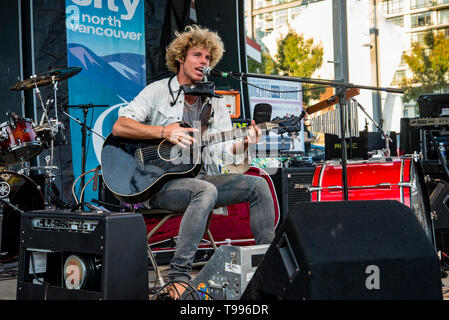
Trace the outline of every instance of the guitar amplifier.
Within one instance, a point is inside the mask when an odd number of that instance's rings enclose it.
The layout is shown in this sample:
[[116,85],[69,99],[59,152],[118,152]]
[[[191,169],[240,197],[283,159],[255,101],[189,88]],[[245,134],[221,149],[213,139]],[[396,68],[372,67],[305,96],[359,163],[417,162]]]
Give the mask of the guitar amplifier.
[[[284,167],[278,168],[274,174],[270,175],[276,190],[278,201],[280,208],[280,220],[278,225],[281,225],[290,209],[296,207],[299,203],[311,201],[311,193],[306,189],[311,186],[315,169],[315,165],[303,165],[305,166],[293,167]],[[276,168],[272,168],[267,172],[273,172]]]
[[148,299],[148,266],[146,232],[144,221],[140,214],[109,213],[105,214],[95,213],[44,210],[25,212],[21,217],[21,236],[19,254],[20,255],[17,288],[17,300],[54,300],[58,299],[71,300],[81,299],[86,300],[131,299],[135,300]]

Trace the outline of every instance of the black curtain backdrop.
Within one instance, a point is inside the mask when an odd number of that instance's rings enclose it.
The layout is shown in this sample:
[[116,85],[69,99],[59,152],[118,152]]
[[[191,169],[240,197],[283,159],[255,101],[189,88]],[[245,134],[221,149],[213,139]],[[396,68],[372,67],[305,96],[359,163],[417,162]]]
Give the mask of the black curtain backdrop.
[[170,76],[170,73],[166,67],[165,50],[167,46],[173,39],[176,31],[183,30],[185,26],[195,22],[189,19],[190,0],[145,0],[145,12],[146,24],[145,28],[146,42],[146,48],[147,84],[165,77]]

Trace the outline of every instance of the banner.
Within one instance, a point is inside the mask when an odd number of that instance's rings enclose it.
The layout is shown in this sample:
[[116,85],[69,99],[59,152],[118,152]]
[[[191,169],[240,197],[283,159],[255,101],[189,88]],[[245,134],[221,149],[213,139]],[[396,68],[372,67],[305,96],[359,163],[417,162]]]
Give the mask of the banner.
[[[95,169],[100,163],[102,145],[105,138],[109,135],[116,120],[119,107],[131,101],[146,85],[145,68],[144,0],[118,0],[114,1],[90,0],[66,0],[66,18],[68,67],[81,67],[83,71],[68,80],[69,96],[69,113],[72,117],[70,123],[74,176],[76,180],[82,173],[82,133],[84,124],[88,129],[86,133],[85,150],[86,157],[85,172]],[[85,202],[91,202],[91,198],[98,199],[98,191],[94,191],[91,183],[87,185],[94,173],[85,174],[85,185],[84,198]],[[77,199],[81,198],[80,178],[75,187]]]

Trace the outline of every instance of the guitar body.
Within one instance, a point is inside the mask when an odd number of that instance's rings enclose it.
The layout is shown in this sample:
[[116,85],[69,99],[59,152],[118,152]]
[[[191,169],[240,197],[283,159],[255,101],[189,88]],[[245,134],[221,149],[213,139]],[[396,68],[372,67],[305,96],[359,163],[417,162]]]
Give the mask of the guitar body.
[[156,193],[160,190],[165,183],[173,179],[180,178],[193,177],[197,176],[201,169],[201,148],[194,148],[185,150],[165,140],[134,140],[113,136],[111,133],[106,139],[103,145],[101,156],[101,164],[103,180],[106,185],[114,194],[118,199],[126,203],[140,203],[151,198]]

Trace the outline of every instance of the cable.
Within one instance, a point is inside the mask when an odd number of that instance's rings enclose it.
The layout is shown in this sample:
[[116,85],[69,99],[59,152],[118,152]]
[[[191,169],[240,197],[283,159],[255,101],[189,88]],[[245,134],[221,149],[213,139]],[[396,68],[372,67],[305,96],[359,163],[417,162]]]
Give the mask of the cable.
[[[154,300],[158,299],[160,295],[164,294],[165,295],[169,295],[168,291],[168,287],[171,286],[176,292],[179,298],[179,300],[184,300],[185,298],[186,297],[190,295],[193,299],[194,300],[200,300],[200,297],[198,291],[189,283],[185,281],[179,280],[174,280],[169,282],[158,290],[153,297],[152,300]],[[175,285],[174,286],[175,283],[179,284],[186,289],[181,295]]]
[[93,177],[88,180],[88,181],[82,189],[80,197],[81,200],[83,197],[83,196],[85,189],[88,185],[96,176],[94,175]]
[[75,200],[76,204],[79,204],[79,202],[76,196],[75,191],[75,186],[78,180],[83,176],[87,174],[96,170],[96,168],[94,169],[92,169],[82,174],[76,178],[72,185],[72,194]]

